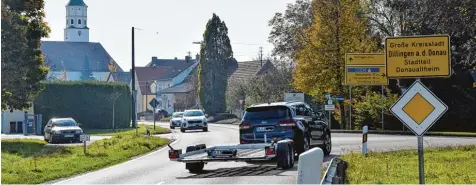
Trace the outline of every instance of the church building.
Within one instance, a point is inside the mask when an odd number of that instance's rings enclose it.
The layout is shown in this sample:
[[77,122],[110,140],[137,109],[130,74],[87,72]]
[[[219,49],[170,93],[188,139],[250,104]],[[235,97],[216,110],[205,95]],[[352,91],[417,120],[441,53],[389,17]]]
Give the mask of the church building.
[[45,57],[45,64],[50,67],[50,71],[47,76],[47,80],[81,81],[92,80],[106,81],[110,73],[109,66],[111,65],[115,67],[117,72],[124,72],[120,67],[99,42],[90,42],[89,36],[88,17],[87,15],[88,7],[83,0],[70,0],[66,5],[66,10],[64,34],[64,41],[41,41],[41,50]]

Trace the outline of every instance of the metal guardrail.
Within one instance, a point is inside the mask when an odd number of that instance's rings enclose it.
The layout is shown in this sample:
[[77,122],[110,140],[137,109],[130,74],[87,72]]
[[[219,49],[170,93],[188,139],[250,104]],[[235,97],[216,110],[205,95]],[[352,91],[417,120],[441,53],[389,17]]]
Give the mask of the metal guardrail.
[[345,184],[346,176],[346,171],[348,164],[347,162],[339,158],[333,158],[330,163],[322,179],[320,184]]

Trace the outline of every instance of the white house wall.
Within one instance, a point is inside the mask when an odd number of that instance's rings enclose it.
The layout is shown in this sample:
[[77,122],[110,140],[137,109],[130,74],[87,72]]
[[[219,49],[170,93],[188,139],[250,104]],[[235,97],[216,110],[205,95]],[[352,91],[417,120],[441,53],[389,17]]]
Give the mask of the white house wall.
[[[2,111],[1,129],[1,133],[10,133],[10,122],[24,122],[24,112],[26,111],[18,110],[14,110],[13,112],[7,111]],[[33,114],[33,108],[31,107],[28,111],[27,109],[28,114]]]

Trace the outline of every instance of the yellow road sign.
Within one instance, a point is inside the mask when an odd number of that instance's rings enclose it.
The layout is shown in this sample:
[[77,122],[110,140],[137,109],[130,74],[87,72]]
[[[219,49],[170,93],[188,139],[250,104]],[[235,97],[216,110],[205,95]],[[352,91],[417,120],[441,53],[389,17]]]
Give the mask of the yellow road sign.
[[448,109],[447,105],[443,102],[437,97],[425,86],[418,80],[416,80],[391,107],[390,112],[394,115],[404,124],[418,136],[422,136]]
[[364,66],[360,65],[358,66],[346,66],[345,75],[346,80],[345,78],[346,85],[388,85],[388,78],[386,77],[385,70],[386,70],[385,66]]
[[390,37],[385,39],[385,50],[387,73],[388,78],[414,78],[437,77],[449,77],[451,72],[450,40],[448,35],[434,35],[430,36],[421,36],[399,37]]
[[346,65],[385,65],[385,54],[383,53],[346,53],[346,57],[345,55],[346,61]]

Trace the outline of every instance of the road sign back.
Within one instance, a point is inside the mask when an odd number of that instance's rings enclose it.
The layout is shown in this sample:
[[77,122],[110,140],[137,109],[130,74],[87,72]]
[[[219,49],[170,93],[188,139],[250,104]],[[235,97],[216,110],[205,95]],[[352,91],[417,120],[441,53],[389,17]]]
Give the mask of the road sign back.
[[448,35],[433,35],[429,36],[420,36],[398,37],[390,37],[385,39],[385,46],[387,73],[387,78],[414,78],[437,77],[449,77],[451,73],[450,39]]
[[417,79],[410,87],[396,102],[389,110],[404,124],[417,135],[420,136],[424,135],[429,128],[448,110],[447,106],[418,80]]

